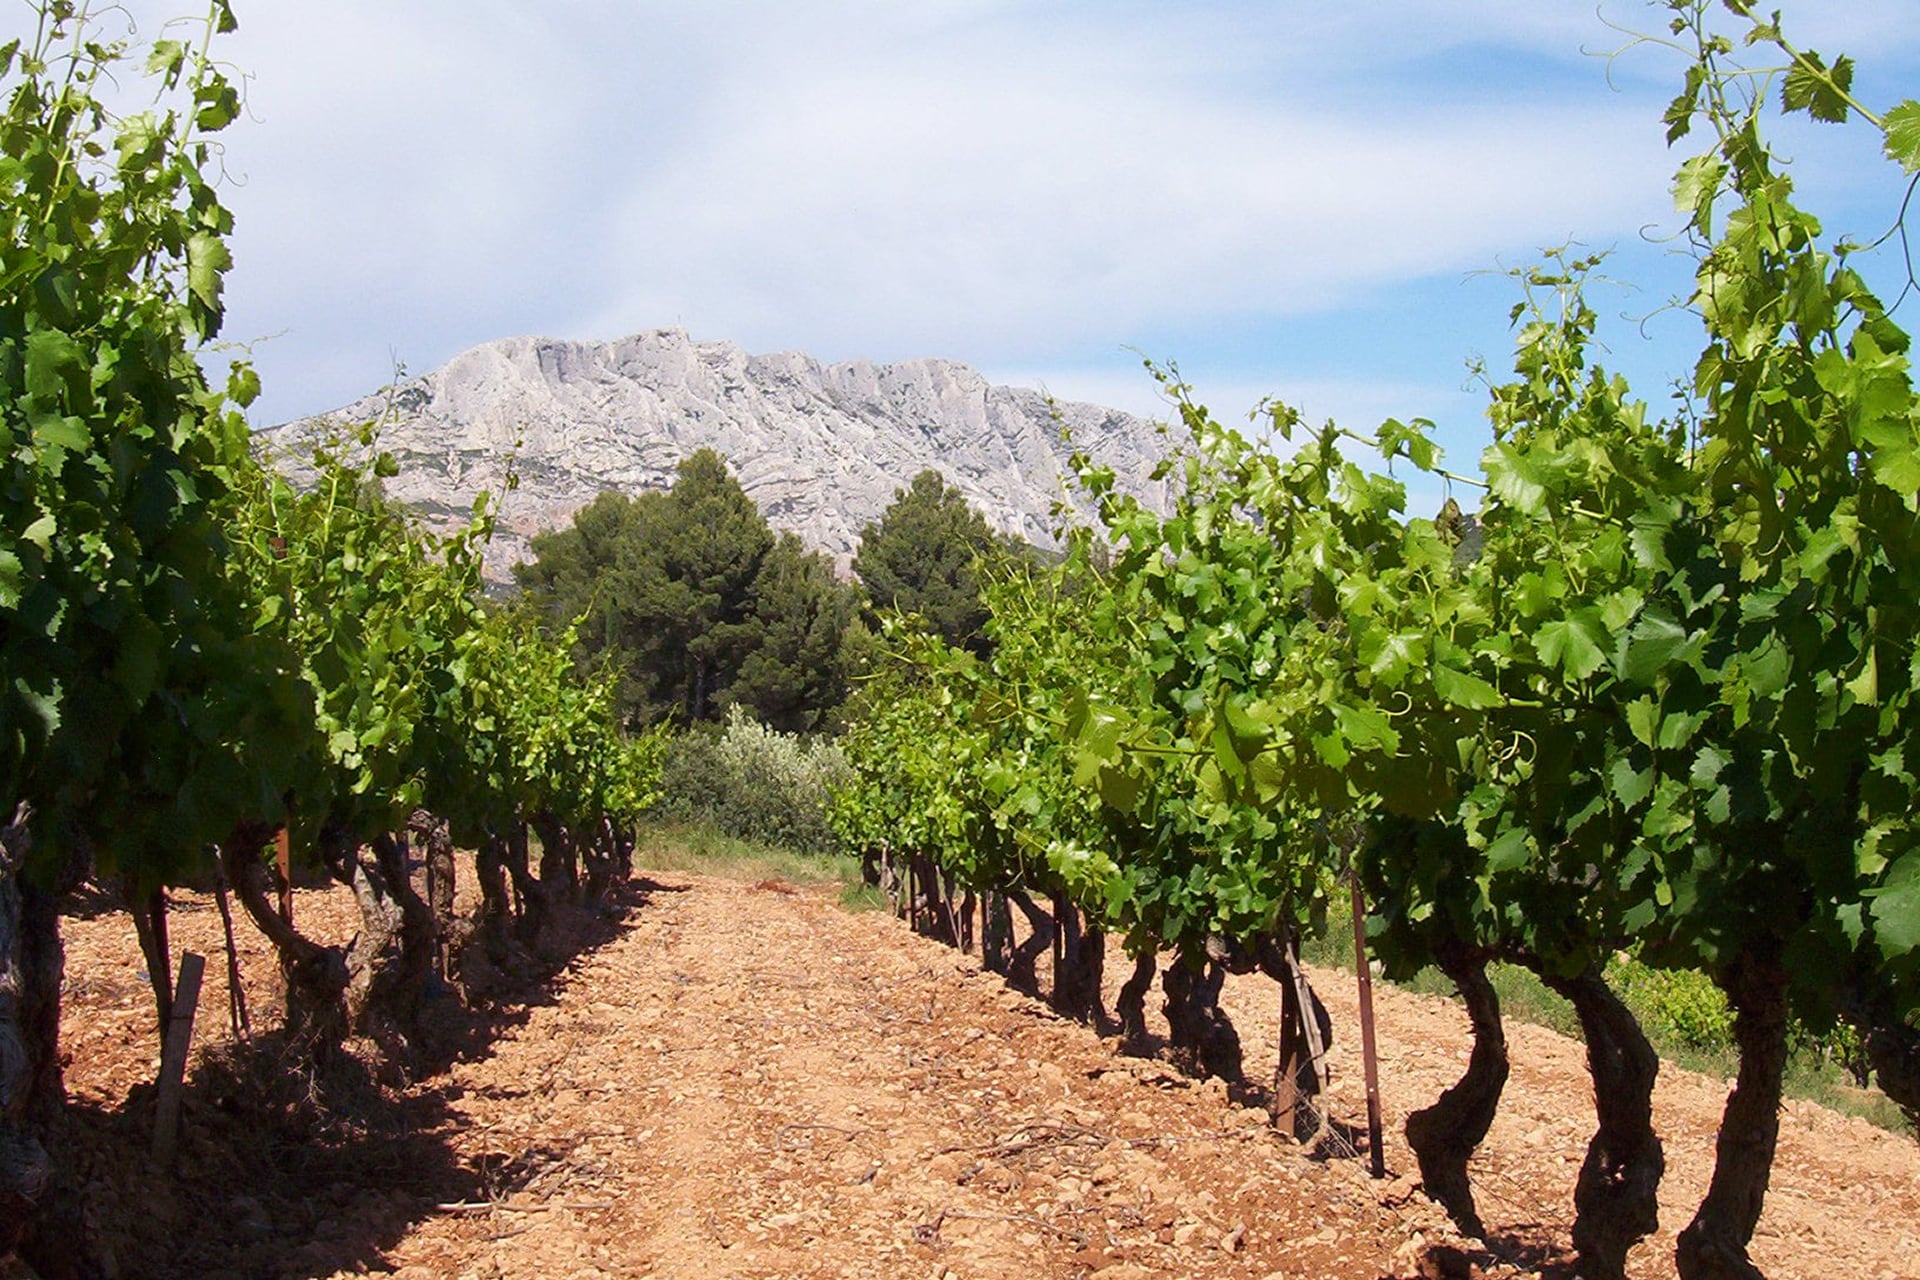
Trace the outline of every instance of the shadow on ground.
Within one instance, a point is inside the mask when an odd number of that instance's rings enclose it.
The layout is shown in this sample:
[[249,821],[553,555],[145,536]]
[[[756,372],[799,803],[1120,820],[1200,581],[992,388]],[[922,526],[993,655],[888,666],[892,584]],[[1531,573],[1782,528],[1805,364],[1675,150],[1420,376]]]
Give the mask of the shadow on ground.
[[[179,1153],[172,1170],[163,1174],[148,1158],[156,1103],[152,1085],[136,1087],[117,1107],[70,1105],[60,1146],[71,1158],[72,1180],[60,1188],[39,1238],[20,1251],[45,1280],[100,1276],[168,1280],[312,1280],[342,1272],[385,1272],[384,1254],[441,1206],[485,1203],[512,1195],[550,1163],[554,1152],[489,1150],[469,1161],[455,1153],[461,1087],[444,1073],[412,1084],[377,1079],[364,1059],[349,1051],[319,1068],[290,1066],[284,1035],[272,1031],[210,1058],[192,1076],[183,1101]],[[449,988],[435,992],[427,1011],[443,1061],[478,1057],[541,1006],[557,1003],[569,985],[569,967],[623,934],[652,895],[679,889],[643,877],[618,888],[610,902],[570,909],[537,961],[524,950],[486,968],[484,998],[469,1004]]]

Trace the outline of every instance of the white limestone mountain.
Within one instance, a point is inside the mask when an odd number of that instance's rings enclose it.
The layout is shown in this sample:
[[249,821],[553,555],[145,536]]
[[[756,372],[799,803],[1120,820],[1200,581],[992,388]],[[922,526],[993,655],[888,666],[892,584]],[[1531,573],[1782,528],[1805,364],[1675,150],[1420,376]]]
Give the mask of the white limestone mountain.
[[862,361],[825,365],[800,352],[750,355],[729,341],[694,341],[680,330],[656,330],[605,343],[515,337],[474,347],[436,370],[334,411],[260,432],[265,450],[299,481],[304,442],[329,422],[388,419],[380,439],[401,465],[386,491],[442,527],[465,517],[479,489],[499,490],[510,458],[519,475],[519,489],[507,497],[486,572],[496,582],[506,580],[536,531],[564,526],[576,510],[607,489],[631,493],[671,485],[677,463],[702,446],[719,451],[776,529],[789,530],[846,565],[865,523],[875,519],[921,469],[941,471],[996,528],[1044,546],[1053,543],[1053,505],[1073,498],[1065,460],[1076,447],[1114,469],[1122,489],[1163,510],[1168,490],[1149,476],[1164,443],[1155,424],[1124,412],[1081,403],[1050,403],[1036,390],[991,385],[969,366],[933,358],[878,365]]

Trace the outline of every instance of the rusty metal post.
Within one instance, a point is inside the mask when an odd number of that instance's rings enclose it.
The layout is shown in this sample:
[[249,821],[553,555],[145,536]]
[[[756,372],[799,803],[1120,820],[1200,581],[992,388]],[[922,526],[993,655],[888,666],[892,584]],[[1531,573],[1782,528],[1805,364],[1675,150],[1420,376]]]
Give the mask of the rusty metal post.
[[1351,880],[1352,910],[1364,1074],[1367,1104],[1370,1166],[1372,1176],[1379,1179],[1385,1176],[1381,1113],[1378,1080],[1378,1065],[1370,968],[1365,941],[1365,905],[1357,871]]

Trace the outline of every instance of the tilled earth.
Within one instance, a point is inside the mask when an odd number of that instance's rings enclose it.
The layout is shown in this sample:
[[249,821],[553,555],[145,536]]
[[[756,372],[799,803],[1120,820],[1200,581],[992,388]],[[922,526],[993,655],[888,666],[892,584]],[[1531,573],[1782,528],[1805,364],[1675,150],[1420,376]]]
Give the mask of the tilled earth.
[[[143,1166],[156,1042],[131,924],[115,912],[69,922],[68,1080],[100,1238],[122,1276],[318,1277],[393,1272],[410,1280],[521,1277],[1289,1277],[1355,1278],[1436,1274],[1455,1247],[1484,1275],[1565,1274],[1570,1197],[1592,1116],[1581,1045],[1543,1029],[1512,1026],[1513,1081],[1474,1174],[1495,1245],[1467,1250],[1417,1189],[1398,1126],[1456,1077],[1468,1053],[1465,1018],[1445,1000],[1377,989],[1389,1178],[1370,1180],[1363,1158],[1295,1146],[1216,1084],[1196,1085],[1013,992],[972,958],[915,935],[885,913],[848,914],[824,890],[660,873],[559,977],[477,1033],[468,1058],[421,1083],[366,1081],[354,1121],[290,1136],[232,1097],[220,921],[205,899],[187,898],[174,916],[175,942],[210,956],[182,1159],[173,1178]],[[1920,1277],[1920,1144],[1793,1102],[1754,1255],[1771,1277]],[[1670,1277],[1672,1237],[1704,1193],[1726,1083],[1665,1067],[1654,1115],[1668,1152],[1660,1234],[1634,1253],[1634,1276]],[[1355,1126],[1364,1118],[1350,978],[1315,975],[1336,1024],[1334,1115]],[[1224,1001],[1246,1043],[1249,1075],[1270,1072],[1279,996],[1270,982],[1234,979]],[[273,965],[256,936],[239,920],[242,968],[260,1020],[272,1011]],[[306,928],[351,929],[345,896],[309,892],[295,909]],[[1109,998],[1127,968],[1116,951],[1109,963]]]

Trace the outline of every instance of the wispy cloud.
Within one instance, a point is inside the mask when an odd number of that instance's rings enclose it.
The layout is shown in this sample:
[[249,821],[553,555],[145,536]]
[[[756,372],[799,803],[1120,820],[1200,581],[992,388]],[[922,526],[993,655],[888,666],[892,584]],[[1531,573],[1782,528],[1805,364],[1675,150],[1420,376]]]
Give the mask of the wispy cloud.
[[[537,6],[500,0],[335,0],[325,5],[239,2],[242,33],[220,51],[250,74],[251,119],[227,136],[238,266],[230,282],[232,337],[285,334],[260,348],[267,418],[324,408],[384,377],[390,352],[421,368],[483,339],[526,331],[592,338],[673,323],[760,349],[799,346],[829,358],[943,355],[998,369],[1104,370],[1127,342],[1177,356],[1217,344],[1244,351],[1263,327],[1364,304],[1384,317],[1411,283],[1518,258],[1570,236],[1613,243],[1669,216],[1657,115],[1678,61],[1643,51],[1607,70],[1590,53],[1621,42],[1589,4],[1507,0],[1397,0],[1171,6],[1132,0],[1035,5],[1007,0],[841,0],[773,6],[728,0],[581,0]],[[1882,58],[1916,45],[1909,0],[1865,0],[1807,15],[1809,41],[1859,40]],[[1437,385],[1431,370],[1360,372],[1343,359],[1319,375],[1322,384]],[[1394,323],[1447,335],[1456,318],[1411,301]],[[1620,25],[1659,27],[1661,8],[1608,2],[1603,11]],[[1271,365],[1213,368],[1227,385],[1281,382]],[[130,7],[150,30],[170,0],[138,0]],[[1315,353],[1299,349],[1281,373],[1297,378]]]

